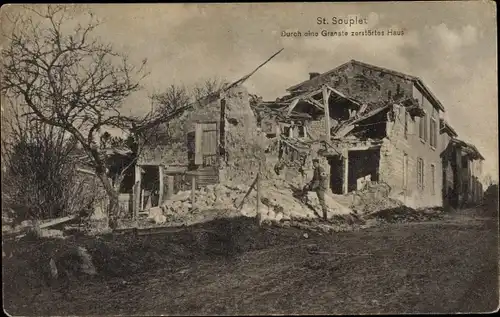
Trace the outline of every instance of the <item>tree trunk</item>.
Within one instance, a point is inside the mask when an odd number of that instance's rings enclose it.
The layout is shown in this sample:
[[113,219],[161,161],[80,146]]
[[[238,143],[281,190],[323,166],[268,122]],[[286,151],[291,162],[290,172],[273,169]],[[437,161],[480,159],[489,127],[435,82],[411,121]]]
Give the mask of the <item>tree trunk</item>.
[[99,173],[98,176],[102,183],[107,195],[109,199],[108,212],[108,224],[111,229],[116,229],[117,223],[119,212],[119,198],[118,191],[115,190],[109,178],[103,173]]

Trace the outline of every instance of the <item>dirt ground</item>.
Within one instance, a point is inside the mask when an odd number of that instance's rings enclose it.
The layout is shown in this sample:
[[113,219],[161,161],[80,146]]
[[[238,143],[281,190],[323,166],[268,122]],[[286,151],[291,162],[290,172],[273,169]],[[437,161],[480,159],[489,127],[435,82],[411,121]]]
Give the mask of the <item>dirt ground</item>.
[[[10,315],[139,315],[288,314],[428,313],[487,312],[496,310],[498,306],[498,232],[497,219],[477,216],[474,208],[445,216],[443,220],[402,224],[388,224],[355,232],[323,234],[302,231],[294,228],[257,228],[250,219],[237,225],[222,221],[186,229],[180,232],[136,238],[126,237],[107,238],[99,242],[78,240],[71,242],[86,246],[97,262],[99,276],[74,278],[64,283],[23,283],[20,279],[9,279],[20,285],[4,287],[4,307]],[[13,268],[22,266],[21,255],[4,261],[4,275],[12,274]]]

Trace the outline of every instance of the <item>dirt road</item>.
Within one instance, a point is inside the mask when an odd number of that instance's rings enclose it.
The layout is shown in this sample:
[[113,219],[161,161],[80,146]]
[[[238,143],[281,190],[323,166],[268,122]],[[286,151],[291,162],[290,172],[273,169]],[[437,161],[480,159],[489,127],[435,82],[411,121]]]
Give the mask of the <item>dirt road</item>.
[[159,314],[177,315],[208,314],[318,314],[469,312],[496,311],[498,304],[498,231],[496,220],[474,217],[474,210],[467,210],[434,222],[391,225],[354,232],[323,235],[308,232],[308,239],[298,230],[281,228],[261,229],[259,237],[271,242],[266,247],[252,248],[234,255],[209,256],[174,265],[166,260],[170,254],[157,254],[165,259],[165,265],[128,276],[75,282],[62,294],[45,291],[30,304],[14,300],[6,308],[9,313],[16,315],[48,314],[52,315]]

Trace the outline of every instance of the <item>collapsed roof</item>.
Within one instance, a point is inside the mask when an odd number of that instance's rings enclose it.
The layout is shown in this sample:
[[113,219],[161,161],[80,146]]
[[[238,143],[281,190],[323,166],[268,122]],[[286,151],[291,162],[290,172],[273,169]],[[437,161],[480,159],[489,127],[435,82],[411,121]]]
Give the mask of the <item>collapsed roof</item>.
[[254,110],[259,113],[263,112],[276,117],[279,121],[300,120],[309,120],[314,119],[319,115],[325,115],[325,88],[329,91],[328,102],[329,105],[335,104],[334,109],[348,109],[348,116],[343,116],[339,115],[333,117],[341,122],[331,130],[333,138],[340,138],[344,137],[356,128],[363,121],[391,108],[391,104],[383,102],[375,103],[364,103],[348,96],[324,83],[321,88],[294,96],[286,96],[275,101],[262,102],[254,107]]

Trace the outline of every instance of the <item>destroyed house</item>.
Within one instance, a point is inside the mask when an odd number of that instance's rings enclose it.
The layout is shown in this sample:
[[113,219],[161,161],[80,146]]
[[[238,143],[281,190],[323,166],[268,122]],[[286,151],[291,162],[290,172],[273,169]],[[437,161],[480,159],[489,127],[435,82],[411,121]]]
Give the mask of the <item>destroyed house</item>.
[[268,117],[268,137],[278,137],[283,140],[292,138],[296,139],[293,126],[305,126],[305,132],[298,131],[305,141],[320,140],[322,144],[321,153],[325,166],[330,172],[330,189],[337,194],[346,194],[363,188],[367,182],[383,182],[391,187],[391,196],[398,199],[407,205],[416,208],[442,205],[442,164],[440,155],[444,146],[440,142],[440,118],[444,111],[444,107],[421,79],[395,71],[352,60],[323,74],[311,73],[309,79],[287,89],[288,95],[271,102],[262,102],[260,108],[261,126],[264,122],[263,117]]
[[[158,192],[158,197],[152,205],[148,206],[142,205],[137,209],[141,210],[160,205],[172,195],[182,190],[197,189],[209,185],[228,181],[249,185],[258,173],[259,162],[262,158],[265,146],[261,146],[260,142],[265,142],[266,138],[257,131],[257,123],[250,105],[251,97],[245,88],[240,85],[234,85],[226,89],[216,92],[190,105],[177,117],[155,128],[154,139],[149,141],[137,160],[135,178],[138,188],[149,188],[154,192]],[[145,200],[138,197],[137,201]]]

